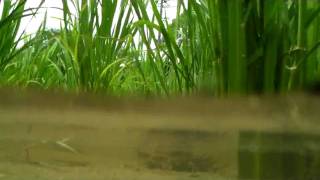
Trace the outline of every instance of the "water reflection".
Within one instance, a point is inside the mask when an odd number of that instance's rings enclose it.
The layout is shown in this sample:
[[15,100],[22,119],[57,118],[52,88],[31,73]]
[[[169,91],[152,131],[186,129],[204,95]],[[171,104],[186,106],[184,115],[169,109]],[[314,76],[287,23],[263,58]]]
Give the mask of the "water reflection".
[[283,132],[263,132],[245,131],[240,133],[239,138],[239,152],[238,169],[239,179],[252,179],[267,180],[271,179],[276,180],[276,179],[283,180],[313,180],[320,179],[320,136],[310,134]]

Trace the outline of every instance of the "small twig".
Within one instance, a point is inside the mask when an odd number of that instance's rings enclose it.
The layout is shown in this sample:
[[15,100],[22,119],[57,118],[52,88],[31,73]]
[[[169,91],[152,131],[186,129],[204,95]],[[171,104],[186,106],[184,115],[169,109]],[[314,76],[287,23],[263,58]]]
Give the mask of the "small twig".
[[55,142],[59,147],[63,147],[62,148],[74,153],[78,153],[79,152],[72,147],[66,143],[66,142],[70,140],[70,138],[64,138],[66,139],[59,140]]

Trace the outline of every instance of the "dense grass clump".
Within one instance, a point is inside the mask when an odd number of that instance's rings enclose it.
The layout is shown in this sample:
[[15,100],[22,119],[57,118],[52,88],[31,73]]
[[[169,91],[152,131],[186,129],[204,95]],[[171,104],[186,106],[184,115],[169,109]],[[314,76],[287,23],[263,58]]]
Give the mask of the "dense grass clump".
[[[9,0],[3,0],[0,28],[0,85],[13,85],[21,87],[34,86],[44,88],[60,88],[66,90],[81,92],[100,92],[118,95],[129,94],[160,95],[189,94],[203,92],[219,96],[256,93],[280,93],[298,89],[302,89],[320,79],[320,36],[320,5],[319,1],[289,0],[272,0],[268,1],[256,0],[176,0],[177,14],[175,20],[170,23],[162,17],[156,0],[61,0],[63,15],[60,28],[53,30],[46,28],[46,19],[34,35],[18,34],[19,24],[24,16],[34,15],[42,5],[34,9],[25,9],[26,0],[19,0],[14,3]],[[76,13],[70,12],[72,8],[76,8]]]

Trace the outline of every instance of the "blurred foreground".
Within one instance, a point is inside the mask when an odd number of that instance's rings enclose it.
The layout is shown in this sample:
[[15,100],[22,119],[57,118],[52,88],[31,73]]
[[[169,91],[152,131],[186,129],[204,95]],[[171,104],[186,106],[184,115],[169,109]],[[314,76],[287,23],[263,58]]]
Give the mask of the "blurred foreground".
[[257,97],[226,99],[221,100],[200,98],[177,98],[173,100],[156,100],[118,99],[94,97],[83,97],[29,93],[16,93],[3,90],[0,94],[0,179],[12,180],[16,179],[67,180],[93,180],[98,179],[127,180],[178,180],[198,179],[202,180],[225,179],[316,179],[320,177],[317,171],[320,167],[320,137],[318,133],[320,129],[319,116],[320,98],[308,95],[297,95],[277,97]]

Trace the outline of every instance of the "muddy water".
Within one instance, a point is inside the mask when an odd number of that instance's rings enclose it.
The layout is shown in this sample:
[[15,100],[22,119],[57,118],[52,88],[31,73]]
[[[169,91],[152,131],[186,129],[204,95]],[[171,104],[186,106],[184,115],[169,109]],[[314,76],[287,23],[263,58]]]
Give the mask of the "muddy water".
[[67,98],[63,96],[33,95],[28,94],[10,97],[6,94],[0,103],[0,179],[41,179],[92,180],[96,179],[133,180],[156,179],[163,180],[198,179],[202,180],[221,179],[271,179],[286,179],[286,170],[275,171],[269,159],[284,167],[296,168],[300,170],[299,177],[317,178],[316,170],[319,166],[318,160],[320,156],[318,134],[320,127],[318,110],[320,103],[319,98],[303,95],[295,95],[286,97],[250,98],[239,98],[226,100],[200,99],[150,100],[145,101],[110,99],[97,99],[89,100],[83,97]]

